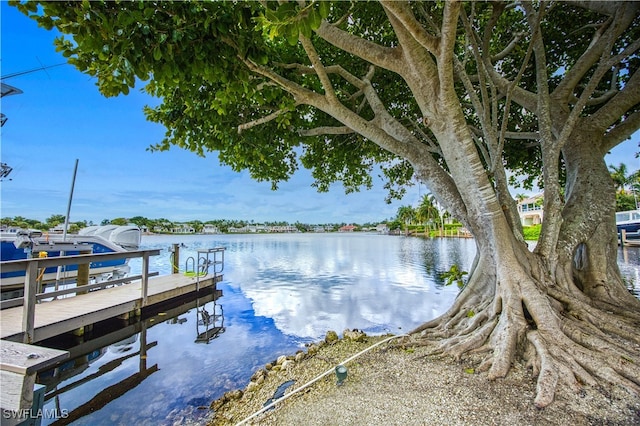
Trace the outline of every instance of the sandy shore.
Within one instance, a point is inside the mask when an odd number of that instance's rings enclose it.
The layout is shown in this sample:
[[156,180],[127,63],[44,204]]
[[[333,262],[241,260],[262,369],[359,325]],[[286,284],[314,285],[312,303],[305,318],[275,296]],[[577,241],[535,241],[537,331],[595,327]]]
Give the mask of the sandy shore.
[[[336,376],[332,373],[276,404],[274,408],[250,419],[246,424],[275,425],[533,425],[640,425],[640,398],[619,388],[583,388],[577,393],[560,388],[553,403],[545,409],[537,409],[533,403],[535,395],[535,380],[522,365],[515,365],[506,378],[488,382],[485,374],[477,374],[473,368],[479,360],[471,358],[458,362],[448,358],[436,358],[428,356],[424,348],[408,349],[396,346],[397,339],[378,346],[346,364],[348,375],[342,386],[336,386]],[[294,381],[284,394],[288,394],[384,338],[366,336],[361,342],[343,338],[335,343],[312,347],[296,356],[292,354],[284,363],[277,364],[276,360],[262,371],[255,374],[247,388],[242,391],[228,392],[225,397],[212,403],[212,412],[208,419],[212,425],[238,424],[260,410],[282,384],[288,381]]]

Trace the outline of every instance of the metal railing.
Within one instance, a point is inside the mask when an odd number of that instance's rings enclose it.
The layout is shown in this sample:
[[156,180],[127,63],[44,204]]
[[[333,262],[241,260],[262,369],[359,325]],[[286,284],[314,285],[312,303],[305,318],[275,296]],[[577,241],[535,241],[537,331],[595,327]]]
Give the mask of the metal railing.
[[[85,292],[89,290],[141,279],[141,290],[142,306],[147,306],[148,290],[148,278],[159,274],[157,272],[149,273],[149,257],[161,254],[159,249],[146,250],[95,254],[87,254],[28,259],[0,262],[0,267],[3,272],[25,271],[24,294],[22,298],[22,303],[11,300],[3,301],[0,305],[2,309],[22,304],[23,308],[22,319],[22,330],[25,342],[31,342],[34,335],[35,321],[34,323],[36,301],[59,295],[77,292]],[[93,262],[123,259],[128,258],[138,258],[142,257],[142,269],[140,275],[88,285],[78,286],[74,288],[45,293],[37,293],[38,287],[38,272],[40,268],[45,268],[70,265],[84,265]]]

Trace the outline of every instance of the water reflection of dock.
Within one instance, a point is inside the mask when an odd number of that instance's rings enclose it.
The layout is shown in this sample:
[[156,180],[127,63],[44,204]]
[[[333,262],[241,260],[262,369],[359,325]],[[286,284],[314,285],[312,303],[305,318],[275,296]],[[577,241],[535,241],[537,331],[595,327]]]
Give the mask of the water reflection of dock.
[[[157,341],[147,342],[147,330],[155,325],[168,321],[180,323],[179,316],[195,308],[199,319],[204,311],[213,319],[215,312],[221,313],[221,307],[215,302],[223,295],[220,290],[207,289],[198,293],[198,297],[183,298],[159,305],[153,311],[142,315],[142,319],[118,320],[111,320],[95,327],[91,339],[66,336],[70,339],[76,339],[76,344],[65,345],[64,349],[70,352],[70,360],[38,374],[37,382],[46,385],[45,402],[53,400],[57,411],[68,410],[66,417],[58,419],[53,425],[68,424],[101,409],[108,403],[118,398],[137,386],[160,368],[157,364],[147,365],[147,352],[158,345]],[[78,407],[68,407],[61,403],[66,394],[121,367],[125,361],[138,357],[139,361],[138,371],[100,391],[89,400]],[[107,350],[116,350],[121,356],[103,364],[94,373],[80,377],[93,362],[97,362]],[[221,324],[223,318],[216,316],[216,324],[220,327],[215,337],[225,331]],[[193,329],[194,341],[200,338],[198,326]],[[42,343],[52,347],[59,339],[52,339]],[[78,375],[78,380],[72,380]]]

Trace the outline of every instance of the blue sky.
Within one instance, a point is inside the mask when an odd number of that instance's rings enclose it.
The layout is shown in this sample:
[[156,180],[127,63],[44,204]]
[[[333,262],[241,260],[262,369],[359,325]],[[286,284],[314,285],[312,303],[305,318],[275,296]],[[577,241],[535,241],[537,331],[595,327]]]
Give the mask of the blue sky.
[[[98,91],[94,80],[69,65],[64,65],[7,79],[2,81],[23,90],[22,94],[1,99],[2,112],[9,118],[1,131],[1,161],[13,167],[11,179],[1,182],[1,217],[21,216],[41,221],[54,214],[65,214],[76,158],[79,162],[70,221],[88,220],[95,223],[119,217],[145,216],[152,219],[165,218],[174,221],[224,219],[301,222],[306,223],[374,222],[394,217],[400,205],[416,205],[427,190],[422,184],[411,187],[404,199],[388,205],[384,201],[385,191],[381,180],[377,179],[372,190],[347,195],[338,183],[327,193],[318,193],[311,187],[312,179],[308,171],[302,169],[287,182],[281,183],[278,191],[271,191],[269,183],[252,181],[247,172],[237,173],[220,164],[216,154],[201,158],[190,152],[174,148],[167,152],[149,152],[146,148],[162,140],[165,128],[145,120],[142,107],[157,101],[137,90],[116,98],[104,98]],[[1,76],[65,62],[64,58],[56,52],[53,43],[56,34],[39,26],[2,0],[1,7]],[[633,139],[625,142],[606,159],[608,164],[625,163],[632,170],[640,169],[640,161],[632,156],[639,145],[637,132]]]

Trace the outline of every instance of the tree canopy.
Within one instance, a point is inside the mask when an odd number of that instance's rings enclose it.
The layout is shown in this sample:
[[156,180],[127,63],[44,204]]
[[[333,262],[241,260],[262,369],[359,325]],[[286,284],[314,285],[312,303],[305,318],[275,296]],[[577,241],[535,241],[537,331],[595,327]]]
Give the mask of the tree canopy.
[[[141,80],[149,93],[161,99],[161,105],[146,110],[148,119],[166,125],[167,135],[153,149],[169,149],[173,144],[201,155],[216,151],[221,161],[276,185],[302,165],[311,169],[318,189],[327,190],[331,182],[342,181],[348,191],[371,184],[377,165],[381,165],[391,196],[401,195],[403,186],[415,179],[425,183],[437,202],[473,232],[479,250],[467,284],[448,312],[413,332],[435,346],[434,353],[442,351],[459,357],[473,350],[487,355],[480,369],[492,379],[506,375],[513,360],[526,360],[538,377],[537,406],[551,404],[557,385],[609,381],[640,394],[640,357],[630,348],[639,344],[640,305],[623,286],[615,256],[615,188],[603,156],[640,128],[639,18],[640,2],[401,2],[303,2],[25,2],[17,6],[44,26],[71,36],[57,40],[57,47],[79,70],[96,77],[99,90],[107,96],[125,94]],[[514,174],[544,188],[544,220],[539,242],[532,253],[526,246],[515,202],[508,189]],[[613,354],[638,361],[623,366],[611,359]]]

